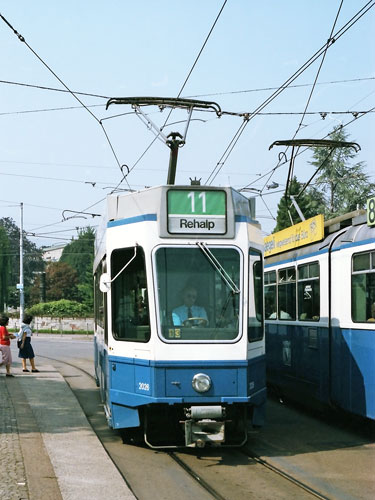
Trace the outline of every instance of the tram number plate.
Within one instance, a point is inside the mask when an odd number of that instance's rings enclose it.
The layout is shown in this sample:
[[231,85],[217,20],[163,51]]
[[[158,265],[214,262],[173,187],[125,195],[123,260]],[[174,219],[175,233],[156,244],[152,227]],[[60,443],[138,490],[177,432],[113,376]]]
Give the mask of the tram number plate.
[[177,190],[169,189],[167,195],[168,227],[168,232],[174,234],[225,234],[227,229],[226,210],[226,195],[225,191],[219,190],[211,190],[207,191],[199,190]]

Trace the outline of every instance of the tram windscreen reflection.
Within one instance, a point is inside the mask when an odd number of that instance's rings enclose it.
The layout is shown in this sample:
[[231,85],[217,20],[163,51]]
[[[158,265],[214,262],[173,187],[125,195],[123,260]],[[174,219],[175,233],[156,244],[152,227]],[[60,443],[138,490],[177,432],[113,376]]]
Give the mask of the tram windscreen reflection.
[[[234,248],[216,248],[210,246],[210,250],[220,265],[216,268],[199,248],[173,247],[159,248],[156,253],[157,286],[161,334],[165,339],[173,341],[225,341],[237,339],[239,332],[240,303],[238,290],[240,286],[240,253]],[[223,270],[236,286],[237,293],[223,277]]]

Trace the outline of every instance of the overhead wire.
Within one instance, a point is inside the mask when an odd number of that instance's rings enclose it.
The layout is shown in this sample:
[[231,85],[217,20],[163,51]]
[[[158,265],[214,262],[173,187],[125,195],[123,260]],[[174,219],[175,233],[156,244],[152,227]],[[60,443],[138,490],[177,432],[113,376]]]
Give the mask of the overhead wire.
[[[311,101],[314,90],[323,65],[325,60],[329,45],[328,44],[332,39],[332,36],[343,4],[343,0],[341,0],[328,40],[327,44],[323,53],[314,81],[313,85],[310,91],[302,117],[298,126],[292,138],[292,141],[297,136],[302,127],[303,121],[305,117],[308,107]],[[284,197],[286,202],[288,195],[288,190],[293,177],[294,167],[294,159],[293,155],[294,151],[294,146],[292,150],[292,155],[290,161],[286,184]],[[289,148],[289,145],[284,151],[285,156]],[[288,212],[291,219],[291,214],[289,210],[290,207],[287,207]],[[330,155],[327,156],[327,160],[333,152],[332,148]]]
[[[304,185],[301,191],[298,193],[297,198],[302,194],[311,182],[315,176],[322,167],[327,159],[331,153],[331,151],[323,161],[314,174]],[[366,114],[375,110],[375,106],[362,115],[354,118],[345,124],[340,125],[340,129],[342,129],[366,115]],[[274,168],[270,171],[261,176],[260,179],[265,177],[287,163],[289,162],[287,160],[282,163],[279,162]],[[265,193],[262,193],[260,189],[258,194],[254,194],[255,197],[260,196],[263,202],[266,206],[269,212],[270,212],[268,207],[262,197]],[[310,148],[306,148],[296,154],[297,156],[303,153]],[[252,182],[240,189],[246,189],[254,183]],[[323,139],[327,138],[330,134],[330,133],[323,137]],[[267,184],[269,181],[269,177],[266,182]],[[267,193],[268,194],[274,194],[273,193]],[[259,181],[259,179],[256,180]]]
[[9,28],[11,29],[21,42],[25,44],[26,46],[33,54],[47,69],[61,84],[73,97],[75,99],[81,104],[94,119],[101,127],[104,134],[106,138],[111,150],[120,170],[121,170],[121,165],[116,153],[102,122],[66,84],[64,82],[52,69],[26,41],[24,37],[16,30],[4,16],[0,12],[0,17]]
[[375,0],[370,0],[367,4],[360,9],[351,19],[334,34],[330,38],[321,48],[317,51],[292,75],[272,94],[265,100],[246,118],[246,122],[244,126],[242,124],[236,132],[235,137],[230,141],[233,146],[229,150],[225,157],[225,161],[222,161],[225,153],[222,156],[219,161],[215,166],[206,182],[211,184],[223,167],[249,122],[256,116],[277,97],[310,66],[334,43],[340,38],[355,24],[375,5]]
[[44,86],[12,81],[0,80],[0,83],[12,85],[19,86],[27,87],[36,89],[45,90],[64,93],[72,93],[76,95],[80,95],[88,97],[93,97],[105,99],[109,99],[111,97],[107,96],[90,93],[85,92],[73,91],[51,87]]
[[72,179],[62,178],[58,178],[42,176],[19,174],[0,172],[0,175],[5,176],[20,177],[47,180],[76,183],[81,184],[91,184],[94,188],[96,184],[101,185],[108,184],[108,182],[89,181]]
[[[247,93],[251,93],[276,90],[280,87],[261,87],[263,88],[248,89],[202,94],[187,96],[183,96],[186,98],[191,98],[212,97],[224,95],[229,95]],[[70,93],[66,90],[57,88],[12,81],[4,80],[0,80],[0,84],[4,84],[27,87],[36,89],[66,93]],[[361,78],[338,80],[317,83],[317,85],[328,85],[335,84],[359,82],[373,80],[375,79],[375,77],[365,77]],[[100,98],[108,100],[111,97],[102,95],[85,92],[73,91],[74,94],[90,97]],[[312,85],[312,83],[289,85],[287,89],[308,87]]]
[[[262,87],[264,88],[247,89],[243,90],[222,92],[204,94],[200,94],[189,96],[183,96],[186,98],[193,98],[212,97],[224,95],[229,95],[247,93],[251,93],[267,91],[278,90],[280,87]],[[343,83],[349,83],[363,81],[374,80],[375,77],[364,77],[366,78],[347,79],[341,80],[337,80],[325,82],[317,83],[317,85],[325,85]],[[298,88],[309,87],[313,85],[312,83],[307,83],[305,84],[288,85],[287,89]]]
[[[288,160],[285,160],[268,171],[258,177],[256,181],[253,181],[242,187],[241,189],[245,189],[248,188],[256,182],[257,182],[267,176],[274,171],[288,163]],[[340,129],[343,129],[352,123],[375,111],[375,106],[374,106],[359,116],[355,117],[347,123],[340,125]],[[305,148],[298,152],[296,156],[298,156],[302,154],[308,150],[310,148]],[[331,134],[329,133],[322,137],[322,139],[325,139]]]
[[[24,110],[8,112],[2,112],[1,111],[0,116],[12,115],[23,114],[37,113],[44,112],[63,111],[70,110],[83,109],[83,106],[71,106],[69,107],[49,108],[45,109],[29,110]],[[87,105],[86,108],[101,107],[105,107],[105,104],[100,104],[96,105]]]
[[[209,39],[220,17],[227,2],[227,0],[224,0],[220,10],[216,17],[214,22],[192,66],[177,96],[178,99],[181,95],[195,67]],[[129,170],[128,174],[134,169],[156,141],[158,137],[157,135],[146,148],[146,149],[140,156]],[[173,107],[169,112],[164,124],[160,128],[161,132],[167,125],[169,119],[173,111]],[[127,176],[123,176],[125,177],[121,180],[116,188],[117,190]]]

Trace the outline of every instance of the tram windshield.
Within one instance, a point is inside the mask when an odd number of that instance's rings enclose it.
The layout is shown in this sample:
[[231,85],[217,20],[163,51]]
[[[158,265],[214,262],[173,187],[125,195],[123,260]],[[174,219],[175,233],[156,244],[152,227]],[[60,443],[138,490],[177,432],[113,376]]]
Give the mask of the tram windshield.
[[209,258],[201,248],[181,247],[164,247],[157,250],[155,255],[156,265],[159,317],[161,328],[161,335],[166,339],[172,341],[227,341],[234,340],[239,335],[240,273],[241,264],[240,253],[234,248],[209,246],[209,253],[214,259]]

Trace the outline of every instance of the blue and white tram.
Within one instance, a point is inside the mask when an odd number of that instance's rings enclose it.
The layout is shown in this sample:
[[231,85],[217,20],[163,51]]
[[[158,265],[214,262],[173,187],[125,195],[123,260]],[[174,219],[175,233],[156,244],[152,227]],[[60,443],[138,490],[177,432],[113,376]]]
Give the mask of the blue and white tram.
[[125,429],[130,433],[141,430],[148,445],[152,447],[221,445],[241,445],[246,441],[248,420],[254,425],[262,425],[266,398],[263,305],[263,268],[262,257],[263,239],[248,199],[231,188],[168,185],[133,193],[108,195],[107,212],[97,236],[94,268],[95,282],[95,369],[109,426],[116,429]]
[[[367,225],[365,212],[357,211],[322,224],[323,230],[320,241],[265,258],[265,301],[267,368],[268,383],[286,397],[299,400],[308,405],[329,404],[351,413],[375,420],[375,228]],[[307,235],[310,223],[316,232],[316,221],[314,217],[302,223],[305,227],[297,233]],[[276,232],[273,247],[282,246],[295,237],[278,238]]]

